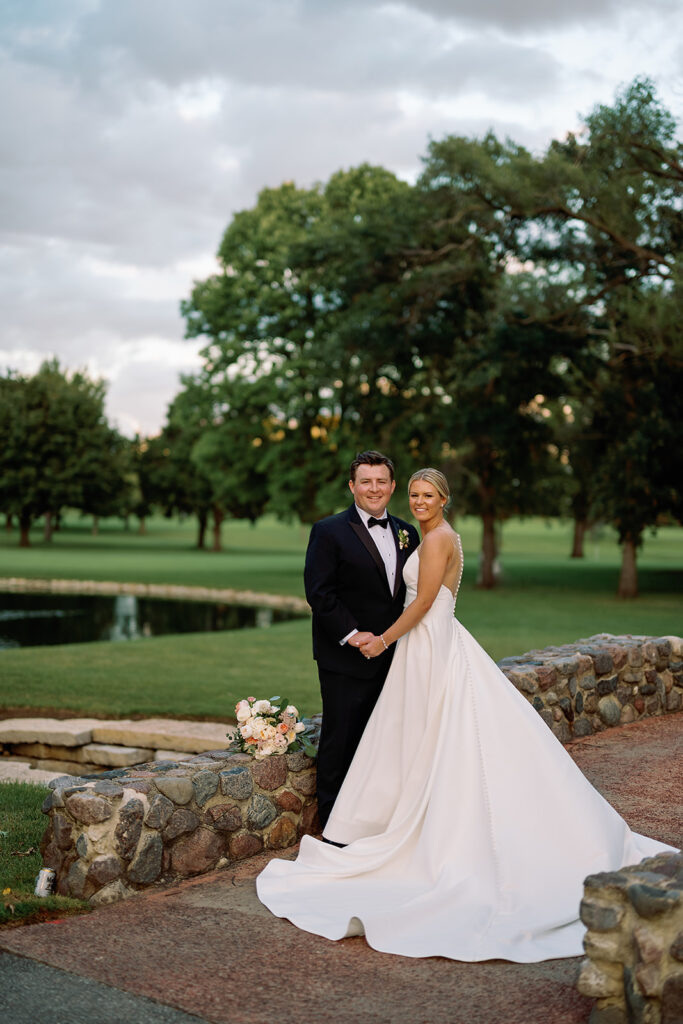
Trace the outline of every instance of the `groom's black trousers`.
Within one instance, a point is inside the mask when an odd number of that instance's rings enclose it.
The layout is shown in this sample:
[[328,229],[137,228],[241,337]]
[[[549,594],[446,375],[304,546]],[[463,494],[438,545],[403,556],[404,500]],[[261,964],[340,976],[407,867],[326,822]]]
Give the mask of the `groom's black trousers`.
[[318,812],[321,825],[324,829],[365,727],[383,687],[386,671],[372,679],[360,679],[318,668],[323,706],[322,726],[317,761],[317,782]]

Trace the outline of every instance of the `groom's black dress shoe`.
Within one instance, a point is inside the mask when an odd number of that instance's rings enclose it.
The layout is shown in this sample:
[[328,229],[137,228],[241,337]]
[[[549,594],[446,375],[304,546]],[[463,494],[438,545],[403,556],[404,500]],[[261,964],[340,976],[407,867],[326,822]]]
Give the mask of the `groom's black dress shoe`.
[[347,844],[338,843],[328,839],[323,836],[322,838],[322,842],[331,845],[335,846],[339,848],[344,848]]

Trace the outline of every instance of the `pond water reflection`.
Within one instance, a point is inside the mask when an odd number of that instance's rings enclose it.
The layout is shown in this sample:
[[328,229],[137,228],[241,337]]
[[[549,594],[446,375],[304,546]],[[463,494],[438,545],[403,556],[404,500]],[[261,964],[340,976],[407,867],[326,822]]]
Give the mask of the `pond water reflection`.
[[99,641],[129,641],[142,637],[184,633],[267,627],[273,623],[300,617],[297,613],[270,608],[192,601],[143,598],[127,594],[113,596],[18,593],[0,593],[0,649],[5,648]]

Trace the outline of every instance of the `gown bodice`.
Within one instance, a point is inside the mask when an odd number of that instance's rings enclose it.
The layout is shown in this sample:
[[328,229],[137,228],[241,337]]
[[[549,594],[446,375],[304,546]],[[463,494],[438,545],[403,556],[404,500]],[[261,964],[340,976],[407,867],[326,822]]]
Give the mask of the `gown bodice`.
[[[459,557],[459,568],[456,585],[455,594],[446,584],[442,584],[431,611],[438,605],[439,610],[443,610],[444,605],[448,606],[451,614],[457,602],[457,597],[462,577],[464,560],[460,536],[454,532],[454,544]],[[419,553],[421,545],[419,545],[407,559],[403,569],[403,576],[406,587],[405,607],[412,602],[417,594],[419,570]]]

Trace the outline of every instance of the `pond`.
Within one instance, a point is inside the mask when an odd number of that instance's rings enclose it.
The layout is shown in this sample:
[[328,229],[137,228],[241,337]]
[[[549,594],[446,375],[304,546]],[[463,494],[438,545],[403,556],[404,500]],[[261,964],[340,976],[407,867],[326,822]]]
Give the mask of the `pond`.
[[269,627],[273,623],[301,617],[298,613],[270,608],[206,602],[148,598],[125,594],[116,596],[21,593],[0,593],[0,649],[98,641],[129,641],[144,637],[183,633]]

